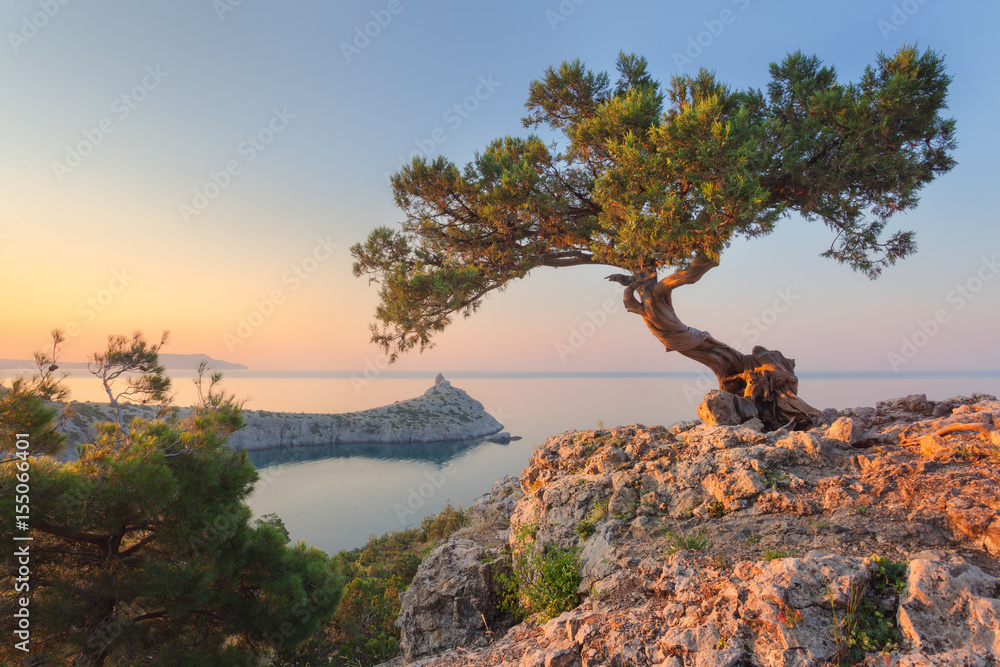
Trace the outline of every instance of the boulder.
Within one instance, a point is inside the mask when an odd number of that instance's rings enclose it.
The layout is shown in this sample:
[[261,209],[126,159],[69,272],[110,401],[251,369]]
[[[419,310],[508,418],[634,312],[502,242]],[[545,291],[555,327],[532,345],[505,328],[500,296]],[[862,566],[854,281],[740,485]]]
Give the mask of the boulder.
[[435,549],[421,564],[411,585],[401,596],[401,611],[395,624],[401,631],[400,641],[405,662],[454,648],[487,645],[490,627],[503,616],[498,609],[499,596],[495,579],[503,562],[469,539],[459,537],[450,539]]
[[704,399],[697,409],[698,416],[708,425],[738,425],[759,415],[756,406],[749,400],[726,391],[712,390],[705,395]]
[[[932,556],[913,560],[909,567],[906,586],[901,595],[897,620],[904,639],[902,648],[912,654],[909,661],[913,664],[960,665],[996,665],[1000,657],[1000,581],[958,557],[945,561]],[[928,655],[932,660],[924,663],[919,662],[920,654]]]
[[514,436],[505,430],[501,432],[485,438],[485,440],[497,444],[509,444],[510,442],[522,439],[521,436]]
[[859,422],[849,417],[839,417],[828,428],[825,433],[825,437],[849,445],[853,445],[863,440],[865,436],[865,431]]
[[488,525],[509,526],[511,516],[518,501],[522,496],[519,479],[512,476],[507,476],[497,481],[489,492],[475,499],[466,511],[470,524],[474,526],[478,524]]
[[763,491],[766,487],[760,474],[752,470],[739,468],[732,470],[725,470],[705,476],[702,483],[706,491],[713,496],[720,502],[727,503],[727,509],[734,509],[737,505],[730,506],[729,502],[753,497]]

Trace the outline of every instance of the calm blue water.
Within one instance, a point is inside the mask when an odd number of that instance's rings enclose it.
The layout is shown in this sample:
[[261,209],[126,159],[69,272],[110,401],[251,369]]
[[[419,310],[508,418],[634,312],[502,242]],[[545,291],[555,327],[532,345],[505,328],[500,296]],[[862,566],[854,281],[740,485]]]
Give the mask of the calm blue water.
[[[277,513],[284,521],[294,540],[303,540],[330,553],[362,545],[368,536],[419,524],[424,516],[438,511],[448,500],[457,505],[467,505],[503,475],[521,473],[535,447],[549,436],[569,430],[595,428],[599,419],[606,427],[636,423],[668,425],[678,420],[695,418],[695,406],[714,383],[704,376],[645,376],[503,377],[456,373],[448,375],[453,384],[473,396],[513,434],[524,438],[506,445],[482,442],[423,445],[350,445],[268,450],[250,456],[262,475],[249,502],[256,514]],[[432,373],[421,377],[383,377],[366,384],[346,373],[299,373],[227,371],[225,387],[239,396],[252,397],[247,408],[291,412],[343,412],[373,407],[416,396],[433,384]],[[932,401],[975,392],[1000,394],[1000,372],[956,376],[893,376],[828,374],[802,374],[799,395],[817,408],[873,405],[877,400],[924,392]],[[95,379],[73,376],[67,381],[76,400],[103,400]],[[192,403],[195,394],[188,375],[174,374],[178,406]]]

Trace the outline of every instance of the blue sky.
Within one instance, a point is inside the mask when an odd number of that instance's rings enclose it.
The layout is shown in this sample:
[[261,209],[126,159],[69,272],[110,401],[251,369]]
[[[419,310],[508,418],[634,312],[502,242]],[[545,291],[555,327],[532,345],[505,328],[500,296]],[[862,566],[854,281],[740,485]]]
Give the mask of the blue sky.
[[[800,369],[908,370],[997,368],[1000,236],[993,198],[997,187],[996,75],[1000,59],[991,46],[1000,10],[994,3],[896,2],[768,2],[745,0],[687,3],[580,1],[475,3],[406,1],[265,3],[258,0],[124,4],[15,0],[0,8],[0,83],[2,87],[0,151],[0,261],[9,280],[0,301],[3,322],[0,357],[28,357],[56,326],[72,331],[66,356],[81,360],[111,333],[173,331],[172,352],[201,352],[258,368],[349,369],[382,364],[367,329],[376,301],[375,288],[351,276],[348,248],[376,226],[399,222],[385,177],[415,150],[464,162],[496,136],[525,134],[520,122],[529,84],[548,66],[579,57],[595,70],[612,69],[619,50],[643,53],[660,81],[704,66],[735,87],[764,87],[769,63],[798,48],[836,66],[842,80],[854,80],[877,55],[914,42],[944,53],[954,80],[948,105],[959,126],[958,167],[925,189],[918,209],[898,218],[895,225],[916,230],[920,251],[873,282],[817,255],[832,241],[826,228],[791,217],[770,237],[735,244],[702,282],[675,294],[680,318],[734,345],[764,344],[797,359]],[[398,369],[691,370],[698,366],[676,355],[666,356],[639,319],[620,308],[620,288],[603,280],[607,269],[538,270],[441,335],[435,350],[402,358]]]

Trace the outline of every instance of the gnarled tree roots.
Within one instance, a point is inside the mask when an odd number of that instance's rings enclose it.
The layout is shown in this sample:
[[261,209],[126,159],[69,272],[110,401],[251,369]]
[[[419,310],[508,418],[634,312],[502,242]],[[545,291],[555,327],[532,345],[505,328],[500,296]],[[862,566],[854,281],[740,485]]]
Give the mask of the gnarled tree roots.
[[717,377],[721,389],[743,398],[739,407],[742,415],[754,415],[754,409],[766,428],[773,430],[783,427],[800,429],[810,427],[820,412],[798,397],[798,380],[794,372],[795,362],[777,351],[756,346],[750,355],[744,354],[716,339],[708,333],[683,324],[676,315],[672,302],[672,292],[677,287],[696,282],[717,263],[713,261],[699,261],[658,281],[655,274],[645,277],[614,275],[607,278],[625,286],[624,303],[628,311],[642,316],[647,326],[668,351],[675,351],[710,368]]

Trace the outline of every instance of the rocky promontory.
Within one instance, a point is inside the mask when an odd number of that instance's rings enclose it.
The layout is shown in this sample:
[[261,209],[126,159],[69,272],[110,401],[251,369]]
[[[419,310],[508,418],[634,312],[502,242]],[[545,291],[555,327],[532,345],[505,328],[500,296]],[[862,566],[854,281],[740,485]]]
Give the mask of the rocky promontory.
[[[432,386],[421,396],[368,410],[336,414],[297,413],[244,410],[245,427],[229,437],[228,446],[238,450],[244,450],[291,446],[351,443],[379,443],[402,444],[406,443],[469,440],[491,436],[500,432],[503,426],[486,411],[481,403],[439,375]],[[111,405],[94,403],[75,403],[76,415],[67,422],[64,428],[71,444],[86,441],[95,422],[113,420]],[[153,407],[123,405],[123,414],[127,420],[135,416],[151,417],[156,412]],[[180,417],[185,417],[189,409],[180,409]]]
[[[403,652],[391,665],[563,667],[619,666],[698,667],[859,665],[918,666],[997,665],[1000,659],[1000,404],[994,396],[978,394],[935,403],[921,394],[882,402],[873,407],[825,411],[820,425],[808,431],[764,431],[758,420],[726,425],[725,396],[712,395],[698,413],[705,418],[663,427],[633,426],[563,433],[538,446],[519,479],[502,480],[470,509],[472,523],[426,557],[403,601],[398,622]],[[547,554],[572,553],[579,585],[567,611],[549,620],[537,612],[517,624],[500,609],[504,578],[511,578],[511,555],[527,550],[542,564]],[[521,579],[540,576],[522,569]]]

